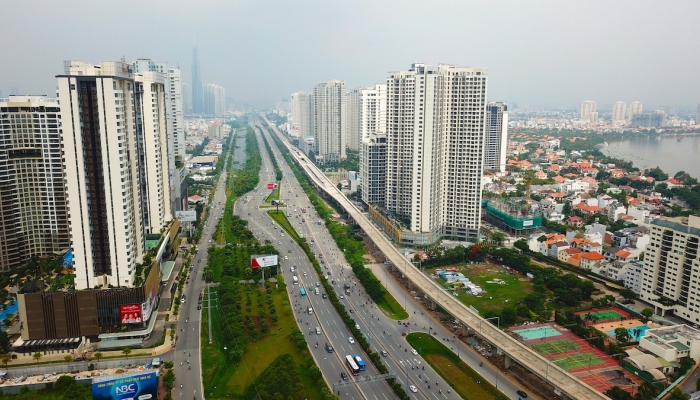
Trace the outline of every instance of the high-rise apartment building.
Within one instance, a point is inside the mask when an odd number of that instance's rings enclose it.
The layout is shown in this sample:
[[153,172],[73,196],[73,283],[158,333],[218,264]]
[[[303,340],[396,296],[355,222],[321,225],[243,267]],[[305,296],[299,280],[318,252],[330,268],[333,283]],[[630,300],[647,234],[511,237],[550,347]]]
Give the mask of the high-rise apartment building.
[[32,256],[40,256],[69,250],[71,245],[66,195],[64,180],[60,110],[58,100],[41,96],[11,96],[7,99],[0,99],[0,270],[23,267]]
[[698,105],[696,116],[696,120],[695,121],[696,125],[700,125],[700,105]]
[[641,114],[643,111],[642,103],[637,101],[632,101],[630,105],[627,110],[627,121],[631,121],[634,115],[637,114]]
[[57,76],[63,133],[66,181],[72,246],[74,250],[75,274],[75,286],[79,289],[101,286],[133,286],[136,263],[141,262],[145,251],[145,235],[159,232],[171,219],[169,181],[168,177],[165,81],[163,74],[152,71],[135,74],[130,64],[119,62],[103,62],[99,65],[92,65],[77,61],[65,61],[65,74]]
[[700,273],[700,258],[698,258],[698,249],[700,245],[700,217],[696,216],[669,219],[660,218],[651,222],[650,244],[646,247],[642,277],[640,298],[653,305],[657,314],[663,315],[667,312],[673,310],[675,315],[693,323],[700,323],[700,293],[695,279]]
[[225,102],[225,91],[223,87],[215,84],[206,84],[203,88],[204,108],[202,113],[210,115],[219,115],[224,114],[226,109]]
[[313,94],[306,92],[297,92],[292,94],[291,99],[291,103],[292,127],[299,133],[299,137],[302,138],[310,136],[313,136],[313,123],[314,119],[313,112]]
[[378,205],[383,207],[386,201],[386,184],[387,142],[385,133],[371,133],[362,139],[360,154],[360,175],[361,197],[365,204],[372,205]]
[[370,134],[379,133],[386,133],[386,126],[387,118],[386,114],[387,100],[387,88],[386,84],[377,84],[372,87],[361,90],[361,126],[360,133],[361,139],[368,138]]
[[345,120],[343,116],[346,106],[346,91],[344,82],[337,80],[331,80],[316,85],[313,90],[313,123],[314,151],[317,161],[324,162],[333,162],[346,158],[345,127]]
[[192,77],[192,112],[195,114],[199,114],[204,112],[204,106],[203,87],[200,74],[199,58],[198,53],[198,48],[195,44],[193,47]]
[[597,121],[596,101],[588,101],[582,101],[580,108],[580,120],[586,122],[592,123]]
[[613,104],[612,121],[613,124],[621,124],[625,122],[626,118],[626,102],[618,101]]
[[187,209],[187,187],[185,177],[186,173],[183,168],[185,155],[184,106],[182,76],[179,67],[170,66],[165,62],[155,62],[149,59],[138,59],[132,63],[133,71],[138,74],[143,72],[152,71],[163,74],[166,86],[165,90],[166,103],[165,107],[168,143],[168,161],[171,208],[172,212]]
[[493,102],[486,105],[486,133],[484,143],[484,170],[501,173],[505,172],[508,131],[508,109],[506,104],[502,102]]
[[483,168],[483,151],[485,134],[487,69],[455,66],[442,64],[432,67],[422,64],[414,64],[410,70],[390,73],[387,82],[387,177],[386,210],[407,224],[417,244],[433,243],[442,236],[458,240],[470,240],[477,237],[480,225],[481,205],[481,179]]
[[356,89],[349,90],[346,95],[346,111],[343,115],[345,119],[346,145],[347,149],[354,151],[359,151],[360,147],[362,111],[362,97],[361,92],[362,88],[354,88]]

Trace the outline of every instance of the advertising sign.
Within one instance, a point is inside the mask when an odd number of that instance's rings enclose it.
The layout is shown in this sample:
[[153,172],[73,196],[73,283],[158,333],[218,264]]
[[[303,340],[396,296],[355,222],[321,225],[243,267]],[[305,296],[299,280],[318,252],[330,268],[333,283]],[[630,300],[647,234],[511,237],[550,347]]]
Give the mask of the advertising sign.
[[175,218],[181,222],[195,222],[196,220],[196,211],[192,210],[192,211],[189,210],[185,211],[175,211]]
[[92,384],[92,396],[93,400],[141,400],[157,399],[158,391],[157,375],[155,371],[116,379],[94,382]]
[[532,226],[533,224],[533,220],[524,220],[523,223],[523,227]]
[[268,183],[267,185],[267,189],[271,190],[276,188],[276,184],[274,183]]
[[274,266],[278,264],[278,255],[252,255],[251,258],[251,268],[255,269],[257,268]]
[[120,318],[123,324],[135,324],[143,322],[142,315],[142,304],[129,304],[127,305],[120,305]]

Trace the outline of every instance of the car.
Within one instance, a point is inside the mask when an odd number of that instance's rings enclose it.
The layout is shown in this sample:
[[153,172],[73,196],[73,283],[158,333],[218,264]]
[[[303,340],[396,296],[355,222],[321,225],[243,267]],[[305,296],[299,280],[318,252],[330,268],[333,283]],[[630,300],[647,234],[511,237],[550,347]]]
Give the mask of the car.
[[417,350],[413,349],[411,349],[411,353],[414,355],[418,355],[418,354]]
[[315,284],[316,287],[320,287],[320,283],[317,281]]
[[282,238],[284,235],[284,233],[281,233]]
[[321,335],[321,331],[320,327],[316,327],[315,329],[315,333],[318,335]]
[[278,245],[281,245],[281,242],[278,242]]
[[401,334],[402,336],[406,336],[408,334],[404,331],[402,331]]
[[335,280],[332,280],[331,282],[334,286],[336,284]]
[[350,313],[354,313],[354,310],[352,309],[349,310]]
[[330,344],[326,343],[326,351],[329,353],[333,353],[333,348]]
[[200,305],[198,305],[197,310],[201,310],[202,306]]
[[355,326],[355,328],[359,330],[360,328],[359,324],[356,323]]
[[308,314],[311,315],[313,314],[313,309],[314,308],[310,307],[308,309]]
[[516,393],[522,398],[526,398],[528,397],[527,393],[521,390],[517,390]]
[[323,299],[327,299],[327,294],[325,293],[323,293],[322,296]]
[[286,260],[288,260],[288,256],[285,255],[284,258]]
[[350,344],[354,344],[355,342],[356,341],[352,338],[354,337],[349,337],[348,340]]
[[210,238],[208,242],[211,243],[212,243],[212,240]]
[[388,352],[384,350],[383,349],[380,353],[383,357],[387,357],[388,356]]
[[417,394],[418,390],[415,385],[410,385],[409,388],[410,391]]
[[341,371],[341,375],[340,373],[342,379],[344,380],[348,380],[348,376],[345,372]]
[[340,299],[344,299],[344,297],[342,294],[340,295],[339,296]]
[[303,273],[303,276],[307,276],[307,272],[305,270]]

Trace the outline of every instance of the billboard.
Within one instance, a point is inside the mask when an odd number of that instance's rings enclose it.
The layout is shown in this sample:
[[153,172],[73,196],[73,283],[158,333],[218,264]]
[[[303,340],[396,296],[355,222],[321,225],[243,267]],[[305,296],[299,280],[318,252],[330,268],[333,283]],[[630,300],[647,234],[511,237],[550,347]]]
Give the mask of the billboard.
[[267,185],[267,189],[271,190],[276,188],[276,184],[274,183],[268,183]]
[[192,211],[188,210],[186,211],[175,211],[175,216],[178,221],[183,222],[195,222],[196,220],[196,211]]
[[158,384],[156,372],[150,372],[131,376],[95,382],[92,383],[92,396],[93,400],[141,400],[157,399],[158,393]]
[[122,324],[135,324],[143,322],[142,315],[142,304],[128,304],[126,305],[120,305],[120,317]]
[[274,266],[278,264],[278,255],[252,255],[251,258],[251,268],[255,269],[257,268]]

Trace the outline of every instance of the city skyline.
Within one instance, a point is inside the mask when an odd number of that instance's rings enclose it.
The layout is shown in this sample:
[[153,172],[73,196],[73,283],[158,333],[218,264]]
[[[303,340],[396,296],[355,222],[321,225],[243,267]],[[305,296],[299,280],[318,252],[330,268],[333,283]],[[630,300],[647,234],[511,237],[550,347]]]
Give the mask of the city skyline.
[[[117,18],[131,7],[129,0],[117,11],[93,2],[70,1],[68,6],[52,10],[51,18],[32,12],[19,4],[6,4],[0,21],[12,32],[31,25],[36,31],[31,35],[5,35],[0,40],[13,62],[0,65],[0,90],[6,95],[16,93],[54,96],[53,72],[67,59],[80,59],[91,62],[148,56],[183,68],[183,80],[191,89],[193,35],[199,48],[202,82],[217,82],[235,99],[276,101],[325,79],[345,80],[347,87],[367,86],[379,81],[397,64],[448,62],[453,64],[488,67],[495,83],[490,89],[489,99],[525,106],[558,105],[573,107],[583,99],[596,100],[600,109],[619,100],[697,108],[700,82],[692,76],[700,54],[698,41],[686,40],[700,35],[700,27],[692,22],[700,7],[696,2],[684,1],[664,4],[627,2],[574,4],[564,3],[504,3],[495,7],[489,3],[447,4],[427,10],[418,7],[404,6],[401,22],[387,22],[383,16],[394,12],[391,5],[370,3],[317,5],[307,2],[271,6],[260,3],[228,4],[206,3],[193,9],[190,3],[174,1],[167,8],[146,4],[138,15],[129,17],[129,26],[141,26],[149,41],[106,33],[123,27],[124,18]],[[71,40],[71,32],[63,27],[64,21],[79,18],[86,22],[83,29],[92,33],[79,41]],[[405,43],[397,23],[421,25],[425,33],[413,43]],[[664,80],[650,79],[660,70],[671,70]],[[576,47],[569,45],[575,37],[587,37],[585,43]],[[484,33],[489,34],[489,41],[468,40]],[[231,16],[246,16],[234,24],[229,23]],[[683,51],[670,44],[684,42]],[[599,13],[597,5],[605,5],[606,13]],[[33,38],[44,34],[45,39],[37,43]],[[173,25],[180,27],[175,33],[166,28]],[[671,20],[675,29],[668,29]]]

